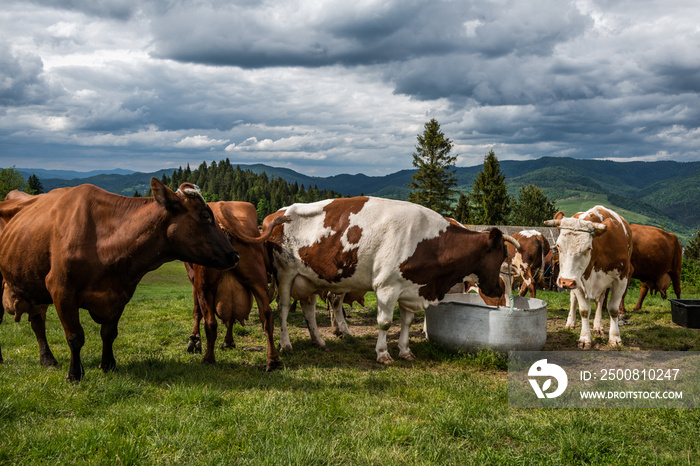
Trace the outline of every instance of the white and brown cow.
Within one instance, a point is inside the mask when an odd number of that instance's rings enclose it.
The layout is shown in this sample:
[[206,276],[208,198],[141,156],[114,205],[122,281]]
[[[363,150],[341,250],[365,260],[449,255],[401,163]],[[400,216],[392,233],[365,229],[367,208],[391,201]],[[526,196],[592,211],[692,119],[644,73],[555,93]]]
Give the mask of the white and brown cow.
[[550,251],[549,243],[543,235],[535,230],[522,230],[524,231],[514,233],[513,237],[519,244],[521,248],[517,249],[511,244],[507,245],[509,255],[513,269],[523,280],[518,296],[523,296],[529,291],[531,299],[536,297],[536,285],[539,275],[544,272],[545,258]]
[[560,270],[558,284],[562,288],[570,290],[576,296],[582,320],[582,327],[578,346],[583,349],[591,349],[591,333],[589,325],[590,300],[599,300],[608,288],[611,292],[607,307],[610,318],[609,345],[616,346],[621,343],[618,321],[619,308],[631,275],[632,238],[629,224],[615,212],[602,206],[596,206],[585,212],[580,212],[569,218],[559,211],[553,219],[545,222],[545,224],[558,227],[560,232],[557,242],[559,253]]
[[[387,349],[387,332],[390,327],[397,301],[400,307],[401,332],[399,339],[399,357],[413,359],[409,346],[409,327],[414,314],[441,299],[452,286],[472,274],[478,276],[481,290],[489,296],[500,296],[503,291],[499,278],[499,268],[506,255],[504,236],[497,228],[487,232],[474,232],[446,219],[430,209],[407,202],[360,196],[362,197],[327,200],[309,204],[295,204],[267,217],[263,226],[279,215],[285,215],[291,219],[272,234],[269,244],[279,294],[280,324],[280,345],[282,349],[292,349],[286,322],[291,297],[311,296],[325,290],[337,293],[374,291],[377,297],[379,334],[376,346],[377,361],[385,364],[393,361]],[[319,346],[326,347],[316,326],[314,298],[308,306],[301,301],[312,341]]]
[[[667,299],[667,290],[672,283],[676,297],[680,299],[681,289],[682,246],[675,235],[656,227],[636,224],[630,224],[633,244],[631,263],[633,269],[632,278],[642,281],[639,300],[633,310],[639,310],[648,292],[660,292],[662,299]],[[602,334],[601,316],[605,301],[606,295],[598,299],[593,331]],[[575,325],[576,302],[572,297],[570,305],[570,311],[566,326],[572,329]],[[620,319],[625,316],[624,297],[620,306]]]

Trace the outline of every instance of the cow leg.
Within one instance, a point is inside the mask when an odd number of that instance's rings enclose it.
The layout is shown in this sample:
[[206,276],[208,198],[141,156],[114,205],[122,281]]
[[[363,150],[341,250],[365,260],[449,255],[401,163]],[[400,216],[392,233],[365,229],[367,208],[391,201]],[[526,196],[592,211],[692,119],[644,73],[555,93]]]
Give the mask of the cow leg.
[[292,350],[292,347],[288,330],[287,321],[290,308],[290,302],[291,298],[290,293],[291,287],[291,283],[280,283],[278,289],[279,295],[277,299],[280,323],[280,351]]
[[646,297],[648,293],[649,289],[646,282],[642,282],[641,286],[640,295],[640,296],[637,303],[633,309],[633,311],[635,311],[641,309],[643,302]]
[[37,339],[38,345],[39,346],[40,360],[41,365],[45,367],[57,367],[58,363],[51,351],[47,341],[45,328],[46,312],[46,307],[43,307],[42,312],[36,314],[30,315],[29,319],[31,324],[32,329]]
[[110,320],[102,323],[101,328],[101,336],[103,344],[102,357],[99,367],[105,372],[116,370],[116,361],[113,352],[113,343],[118,335],[118,323],[121,313],[119,312],[116,318]]
[[619,314],[619,307],[627,288],[626,283],[618,284],[611,289],[610,297],[607,308],[610,316],[609,345],[614,347],[622,344],[618,322]]
[[606,306],[609,290],[606,290],[596,301],[596,313],[594,318],[593,331],[596,335],[603,336],[604,332],[602,324],[602,309]]
[[63,326],[65,335],[71,354],[67,380],[74,382],[80,381],[84,374],[84,370],[81,361],[80,353],[85,341],[84,331],[79,321],[78,305],[68,298],[60,298],[53,297],[55,307],[59,318]]
[[222,345],[222,349],[234,349],[235,345],[232,328],[233,326],[233,320],[227,320],[223,322],[226,328],[226,332],[223,344]]
[[215,364],[215,342],[217,338],[218,324],[214,308],[214,300],[215,298],[213,294],[205,291],[199,297],[199,304],[204,322],[205,335],[207,340],[206,351],[201,362],[203,364]]
[[256,300],[259,312],[259,317],[266,337],[267,345],[267,360],[266,371],[270,372],[275,369],[281,367],[281,362],[277,351],[274,344],[274,318],[270,304],[269,294],[266,286],[255,285],[251,287],[254,296]]
[[581,315],[581,331],[578,346],[581,349],[587,350],[591,348],[591,334],[589,321],[590,309],[591,311],[590,301],[586,298],[584,293],[580,289],[572,290],[572,294],[575,294],[578,302],[580,317]]
[[570,308],[565,327],[571,329],[575,328],[576,316],[577,299],[574,292],[572,290],[570,293]]
[[301,305],[312,342],[316,346],[323,350],[328,351],[328,349],[318,329],[316,318],[316,310],[315,306],[317,299],[317,295],[313,294],[307,299],[301,299]]
[[202,350],[200,327],[202,317],[202,313],[196,293],[193,288],[193,329],[188,341],[187,352],[194,354],[194,353],[201,354]]
[[407,360],[411,360],[415,359],[415,355],[411,351],[409,347],[410,337],[410,326],[415,316],[414,312],[406,309],[400,304],[400,312],[401,328],[398,342],[399,352],[399,357]]
[[387,334],[392,322],[394,309],[398,298],[391,289],[385,290],[381,289],[376,291],[378,312],[377,316],[378,328],[378,337],[375,350],[377,355],[377,362],[385,364],[389,364],[393,362],[393,358],[389,355],[387,344]]
[[340,295],[338,299],[334,300],[331,305],[332,305],[331,313],[332,319],[332,323],[334,330],[334,334],[339,337],[352,336],[350,332],[345,319],[343,301],[345,295]]

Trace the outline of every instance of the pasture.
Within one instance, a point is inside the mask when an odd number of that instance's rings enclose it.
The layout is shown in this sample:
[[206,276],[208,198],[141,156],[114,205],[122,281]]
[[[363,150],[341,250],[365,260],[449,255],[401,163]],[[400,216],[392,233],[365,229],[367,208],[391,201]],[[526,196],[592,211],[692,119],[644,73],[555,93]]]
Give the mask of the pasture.
[[[99,328],[85,311],[80,312],[87,339],[82,353],[86,376],[76,385],[65,381],[69,352],[57,315],[50,307],[47,323],[48,340],[61,367],[47,370],[39,365],[36,341],[28,322],[14,323],[8,314],[0,327],[0,343],[5,361],[0,367],[0,464],[369,464],[669,464],[699,464],[700,409],[510,409],[507,402],[507,358],[485,351],[475,355],[453,355],[442,351],[421,337],[423,314],[418,315],[413,325],[411,347],[418,360],[398,361],[387,367],[375,363],[376,307],[369,294],[366,308],[356,306],[347,318],[354,338],[341,340],[330,335],[328,315],[319,307],[319,322],[330,351],[324,353],[311,345],[300,310],[289,318],[293,353],[282,353],[283,369],[265,374],[264,339],[255,308],[247,325],[235,328],[236,349],[217,351],[217,365],[200,365],[201,356],[185,353],[191,326],[192,293],[182,263],[169,263],[146,276],[123,314],[114,348],[118,371],[104,375],[98,367],[101,354]],[[622,327],[623,350],[700,350],[700,331],[681,328],[671,322],[670,303],[649,296],[642,311],[629,312],[628,324]],[[538,297],[548,301],[548,337],[545,350],[575,350],[580,328],[564,330],[569,303],[568,293],[538,292]],[[389,338],[389,350],[396,358],[398,326],[396,317]],[[630,310],[635,304],[640,290],[631,288],[625,303]],[[607,350],[606,338],[595,337],[593,350]],[[684,298],[700,298],[698,290],[686,286]],[[223,325],[219,326],[219,341],[223,341]]]

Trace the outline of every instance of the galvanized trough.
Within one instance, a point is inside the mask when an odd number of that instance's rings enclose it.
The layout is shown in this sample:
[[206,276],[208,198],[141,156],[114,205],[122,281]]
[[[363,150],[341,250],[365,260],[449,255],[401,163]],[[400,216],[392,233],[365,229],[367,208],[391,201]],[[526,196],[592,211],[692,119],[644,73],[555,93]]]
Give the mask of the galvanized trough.
[[512,350],[521,351],[540,351],[546,342],[547,303],[539,299],[514,296],[513,310],[509,307],[486,305],[478,295],[473,293],[448,293],[441,302],[426,309],[426,328],[428,339],[440,346],[452,351],[474,352],[481,348],[490,348],[496,351],[505,353]]

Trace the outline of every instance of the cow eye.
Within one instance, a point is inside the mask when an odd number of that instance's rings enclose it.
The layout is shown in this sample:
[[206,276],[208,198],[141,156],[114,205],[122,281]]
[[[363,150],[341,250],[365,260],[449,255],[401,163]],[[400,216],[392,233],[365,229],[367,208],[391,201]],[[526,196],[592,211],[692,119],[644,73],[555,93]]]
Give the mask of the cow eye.
[[202,220],[206,223],[212,223],[212,217],[210,213],[206,211],[203,211],[201,215]]

